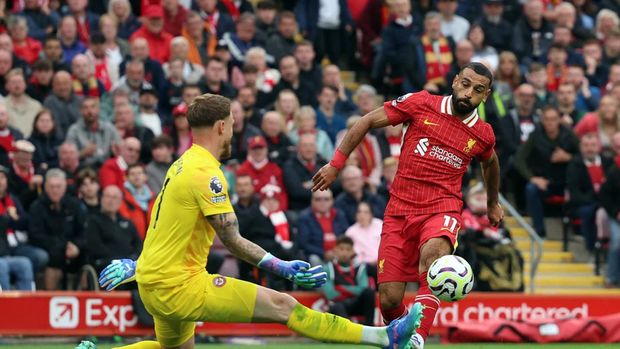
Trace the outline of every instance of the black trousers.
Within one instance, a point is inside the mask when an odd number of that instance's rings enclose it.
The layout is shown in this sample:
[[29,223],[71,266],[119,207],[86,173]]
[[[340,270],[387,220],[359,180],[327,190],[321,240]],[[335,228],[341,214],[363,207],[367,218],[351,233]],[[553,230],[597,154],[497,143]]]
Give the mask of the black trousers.
[[314,42],[314,46],[316,51],[316,61],[320,62],[326,55],[332,64],[338,65],[344,49],[342,42],[343,30],[339,29],[324,29],[318,28]]
[[367,287],[360,295],[337,302],[334,302],[329,308],[329,312],[336,315],[347,318],[353,315],[364,316],[363,324],[369,326],[374,326],[375,300],[375,291]]

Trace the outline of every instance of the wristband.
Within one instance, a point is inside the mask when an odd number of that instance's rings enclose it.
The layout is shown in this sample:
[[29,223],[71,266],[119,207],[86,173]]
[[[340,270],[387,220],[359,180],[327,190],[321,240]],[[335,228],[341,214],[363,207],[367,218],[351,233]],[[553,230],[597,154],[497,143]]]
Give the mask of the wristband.
[[337,149],[334,154],[332,159],[329,164],[339,170],[341,170],[344,168],[347,157],[340,149]]

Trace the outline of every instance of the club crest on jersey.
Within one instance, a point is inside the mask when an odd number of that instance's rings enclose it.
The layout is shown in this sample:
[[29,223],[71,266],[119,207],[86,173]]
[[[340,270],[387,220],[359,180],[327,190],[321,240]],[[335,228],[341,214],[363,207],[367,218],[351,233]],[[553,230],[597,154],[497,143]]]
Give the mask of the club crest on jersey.
[[380,261],[379,259],[378,268],[378,273],[381,274],[384,272],[384,267],[385,259],[381,259]]
[[213,284],[214,286],[219,288],[224,286],[226,284],[226,280],[224,277],[218,276],[213,279]]
[[212,193],[215,194],[220,194],[223,190],[223,185],[219,178],[216,176],[215,176],[211,178],[209,187]]
[[477,141],[471,138],[467,141],[467,145],[466,145],[463,150],[465,153],[469,153],[474,147]]

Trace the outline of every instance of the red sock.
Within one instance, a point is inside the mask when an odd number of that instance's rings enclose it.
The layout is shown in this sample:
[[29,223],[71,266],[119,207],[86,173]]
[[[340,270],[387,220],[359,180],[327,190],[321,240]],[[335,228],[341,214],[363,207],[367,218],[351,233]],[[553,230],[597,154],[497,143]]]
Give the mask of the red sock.
[[384,323],[387,325],[393,321],[408,313],[408,311],[403,303],[401,301],[400,305],[395,308],[391,309],[385,309],[381,308],[381,311]]
[[428,286],[427,279],[427,272],[425,272],[420,274],[419,289],[416,297],[415,298],[415,302],[419,302],[425,306],[423,313],[424,317],[422,320],[420,328],[417,331],[423,338],[425,341],[428,336],[431,327],[432,327],[435,317],[436,313],[440,306],[440,302],[438,298],[432,294]]

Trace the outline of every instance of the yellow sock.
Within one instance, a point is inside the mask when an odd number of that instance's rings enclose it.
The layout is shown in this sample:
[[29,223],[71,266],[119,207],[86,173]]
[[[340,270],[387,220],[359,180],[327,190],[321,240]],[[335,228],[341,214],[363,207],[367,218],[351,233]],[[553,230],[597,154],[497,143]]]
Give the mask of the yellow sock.
[[380,346],[384,346],[388,344],[387,334],[384,327],[372,327],[356,324],[347,319],[331,314],[318,312],[308,308],[298,303],[293,310],[287,322],[287,327],[292,330],[306,337],[325,342],[357,344],[368,344]]
[[116,349],[161,349],[161,346],[159,342],[155,341],[141,341],[125,346],[113,348]]

